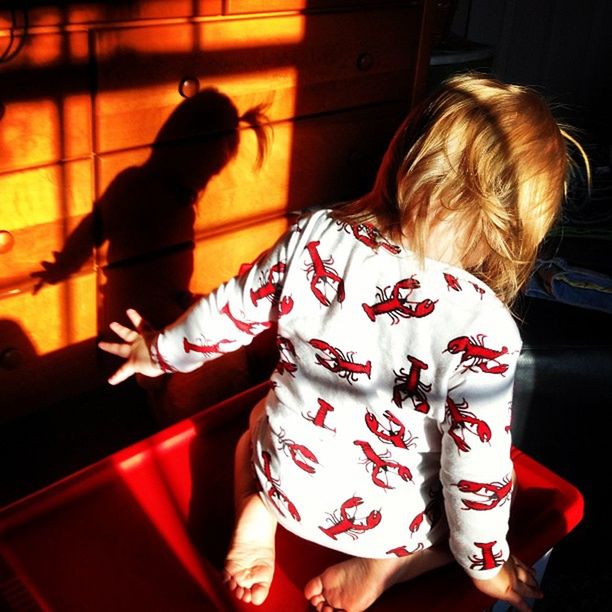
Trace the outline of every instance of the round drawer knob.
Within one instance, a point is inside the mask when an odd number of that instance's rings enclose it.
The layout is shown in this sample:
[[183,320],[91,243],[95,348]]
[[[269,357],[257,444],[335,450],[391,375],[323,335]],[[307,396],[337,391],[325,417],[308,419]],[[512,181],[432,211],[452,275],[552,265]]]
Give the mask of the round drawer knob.
[[360,71],[367,71],[371,69],[374,63],[373,56],[369,53],[363,53],[358,56],[357,61],[357,66]]
[[14,238],[11,233],[5,230],[0,230],[0,254],[7,253],[13,248],[14,244]]
[[187,98],[192,98],[199,92],[200,86],[199,80],[195,77],[185,77],[179,84],[179,92],[182,97]]
[[17,349],[13,347],[10,347],[0,352],[0,367],[7,370],[11,370],[15,369],[21,365],[23,361],[23,356],[21,352]]

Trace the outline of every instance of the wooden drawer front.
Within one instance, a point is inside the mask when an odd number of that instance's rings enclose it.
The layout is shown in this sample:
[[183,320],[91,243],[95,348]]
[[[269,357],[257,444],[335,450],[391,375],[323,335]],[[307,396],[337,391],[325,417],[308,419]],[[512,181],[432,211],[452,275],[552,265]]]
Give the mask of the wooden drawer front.
[[265,250],[274,244],[277,239],[289,226],[289,222],[283,217],[266,222],[259,223],[254,225],[208,238],[198,242],[194,257],[194,271],[191,284],[192,292],[196,294],[206,294],[237,274],[242,264],[252,262]]
[[[97,201],[104,202],[105,215],[116,220],[109,223],[108,241],[99,253],[98,264],[121,261],[213,234],[283,215],[286,211],[342,200],[362,193],[370,188],[377,165],[394,131],[406,112],[406,104],[396,103],[372,108],[332,114],[295,122],[288,121],[275,124],[271,148],[260,170],[254,168],[257,147],[255,137],[251,130],[242,131],[235,159],[229,162],[220,173],[210,179],[201,193],[195,208],[177,204],[167,182],[161,178],[165,168],[157,166],[149,168],[149,149],[105,155],[100,158],[99,170],[101,191]],[[170,158],[180,159],[180,149],[172,149]]]
[[[347,6],[354,7],[358,6],[378,8],[386,4],[400,4],[412,6],[420,4],[422,0],[314,0],[270,0],[265,2],[265,11],[272,11],[304,10],[323,9],[328,9]],[[255,13],[262,11],[263,4],[261,0],[227,0],[227,7],[226,11],[228,14]]]
[[0,424],[31,412],[40,410],[73,394],[91,389],[103,383],[101,373],[97,371],[95,342],[96,330],[96,281],[94,273],[90,273],[44,288],[34,296],[31,292],[17,292],[0,296],[0,408]]
[[[94,337],[96,333],[95,308],[96,310],[95,276],[91,272],[52,286],[47,286],[35,295],[25,292],[6,295],[0,298],[0,321],[12,321],[18,324],[31,345],[34,355],[42,355],[62,348],[68,344]],[[0,338],[3,351],[6,347],[4,338]]]
[[[67,239],[91,208],[93,190],[92,185],[91,164],[88,159],[0,175],[0,192],[2,196],[2,215],[0,219],[0,227],[12,244],[11,248],[0,254],[0,295],[7,290],[21,288],[29,291],[33,285],[30,274],[41,269],[41,262],[53,260],[52,251],[61,252],[65,247]],[[73,266],[80,267],[75,261],[74,239],[71,243],[73,255],[72,260]],[[90,238],[88,252],[92,253],[93,245]]]
[[[91,149],[91,118],[90,97],[88,93],[88,46],[86,32],[29,35],[19,52],[11,59],[0,64],[0,172],[42,164],[87,155]],[[10,36],[0,36],[0,49],[10,48]]]
[[[216,87],[228,95],[240,114],[256,104],[267,103],[269,118],[277,121],[299,116],[391,100],[407,99],[411,91],[419,28],[417,9],[409,7],[383,10],[309,15],[307,21],[303,15],[273,15],[251,18],[98,32],[94,35],[98,62],[98,92],[95,103],[96,151],[104,152],[142,145],[173,137],[177,133],[157,134],[180,101],[179,84],[185,77],[198,78],[200,89]],[[190,134],[219,129],[219,123],[208,120],[192,127]]]
[[[61,8],[56,6],[36,7],[28,9],[28,20],[29,26],[46,26],[129,20],[181,17],[189,17],[221,14],[222,0],[151,0],[132,0],[128,2],[100,2],[87,4],[83,3],[62,3]],[[14,21],[10,10],[0,10],[0,29],[23,25],[23,17],[18,10]]]
[[110,321],[119,321],[129,324],[125,312],[128,307],[136,308],[155,328],[164,327],[178,318],[191,302],[190,294],[202,294],[208,292],[238,273],[241,264],[251,262],[264,250],[270,247],[289,225],[285,217],[254,223],[248,226],[201,238],[195,248],[186,247],[159,254],[154,257],[126,262],[122,265],[101,268],[99,277],[100,293],[98,320],[100,333],[109,340],[115,335],[107,329]]

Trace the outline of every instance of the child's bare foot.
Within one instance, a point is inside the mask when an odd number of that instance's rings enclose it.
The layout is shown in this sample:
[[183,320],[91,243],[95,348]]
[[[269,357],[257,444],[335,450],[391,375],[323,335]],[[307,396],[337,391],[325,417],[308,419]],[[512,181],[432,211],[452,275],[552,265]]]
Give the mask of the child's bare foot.
[[277,523],[275,519],[265,507],[257,494],[253,493],[246,498],[240,512],[233,536],[231,546],[225,562],[224,578],[229,588],[238,599],[248,603],[259,605],[264,602],[269,592],[273,576],[275,559],[275,532]]
[[304,588],[304,595],[319,612],[330,612],[334,610],[344,610],[348,612],[357,612],[365,610],[376,601],[384,591],[397,583],[409,580],[421,574],[451,562],[452,557],[446,546],[433,547],[406,557],[387,559],[368,559],[355,557],[327,568],[322,574],[310,580]]

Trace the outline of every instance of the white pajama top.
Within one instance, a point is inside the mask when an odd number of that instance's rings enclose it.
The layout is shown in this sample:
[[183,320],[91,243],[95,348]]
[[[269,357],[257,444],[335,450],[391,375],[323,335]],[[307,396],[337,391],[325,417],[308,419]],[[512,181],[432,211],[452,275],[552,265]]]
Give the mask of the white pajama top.
[[422,266],[413,253],[384,239],[371,225],[350,225],[334,219],[327,209],[304,216],[247,271],[198,301],[184,316],[158,336],[152,351],[166,371],[191,371],[210,359],[249,343],[253,337],[276,321],[280,357],[266,401],[266,411],[252,433],[253,461],[264,502],[285,528],[306,539],[355,556],[378,558],[409,555],[448,537],[455,558],[471,577],[493,578],[508,557],[507,534],[512,475],[510,421],[513,378],[522,341],[509,311],[485,284],[460,268],[426,258]]

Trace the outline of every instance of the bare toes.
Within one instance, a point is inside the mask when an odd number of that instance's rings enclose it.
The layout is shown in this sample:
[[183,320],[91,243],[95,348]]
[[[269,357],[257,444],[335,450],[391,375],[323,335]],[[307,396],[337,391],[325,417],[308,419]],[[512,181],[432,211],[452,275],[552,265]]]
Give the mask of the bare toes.
[[315,605],[315,602],[311,601],[314,599],[320,598],[324,600],[322,593],[323,593],[323,584],[320,576],[318,575],[310,580],[304,587],[304,593],[305,597]]

